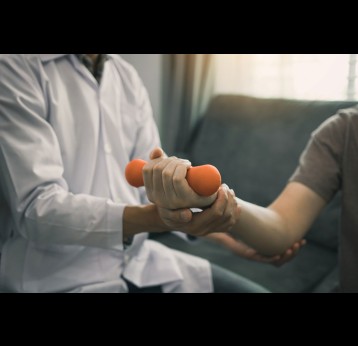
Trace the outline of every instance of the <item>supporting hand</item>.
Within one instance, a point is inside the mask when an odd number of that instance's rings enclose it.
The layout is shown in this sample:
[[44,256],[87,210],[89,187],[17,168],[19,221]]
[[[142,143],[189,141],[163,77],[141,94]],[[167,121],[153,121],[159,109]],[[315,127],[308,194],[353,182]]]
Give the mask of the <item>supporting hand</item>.
[[173,229],[179,230],[185,233],[195,236],[203,236],[210,233],[217,232],[229,232],[238,219],[240,212],[234,192],[227,187],[224,183],[219,189],[215,202],[209,207],[201,212],[193,214],[189,209],[182,209],[170,210],[172,209],[158,207],[158,211],[161,218],[166,225]]
[[255,250],[244,243],[234,238],[229,235],[221,233],[214,233],[207,235],[206,239],[207,238],[216,242],[224,246],[230,250],[235,254],[241,257],[259,262],[272,264],[276,266],[280,266],[291,260],[296,256],[299,251],[306,243],[305,239],[300,240],[294,244],[282,254],[280,255],[269,257],[261,255]]

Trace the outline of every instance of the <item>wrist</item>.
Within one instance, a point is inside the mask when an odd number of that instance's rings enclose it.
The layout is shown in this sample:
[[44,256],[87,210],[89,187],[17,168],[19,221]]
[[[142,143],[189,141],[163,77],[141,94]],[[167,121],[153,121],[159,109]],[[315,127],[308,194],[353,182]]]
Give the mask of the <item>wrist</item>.
[[169,231],[170,229],[162,220],[159,215],[156,205],[152,204],[146,205],[126,206],[124,210],[123,217],[123,239],[129,239],[135,235],[141,233],[148,232],[153,233],[157,233]]
[[242,217],[243,207],[244,209],[243,202],[245,202],[239,199],[240,198],[235,197],[236,205],[236,210],[235,208],[234,213],[235,222],[234,224],[229,231],[228,234],[233,237],[237,237],[239,232]]

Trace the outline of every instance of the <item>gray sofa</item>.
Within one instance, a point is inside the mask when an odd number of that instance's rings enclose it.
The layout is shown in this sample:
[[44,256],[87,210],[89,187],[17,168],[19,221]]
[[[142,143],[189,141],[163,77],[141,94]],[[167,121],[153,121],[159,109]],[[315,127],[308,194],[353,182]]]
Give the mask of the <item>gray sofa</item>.
[[[234,189],[239,198],[264,206],[269,205],[284,187],[297,165],[299,156],[309,139],[311,132],[328,117],[336,113],[338,109],[347,108],[356,104],[351,102],[300,101],[276,99],[264,99],[235,95],[219,95],[212,100],[205,115],[195,130],[185,152],[176,154],[190,159],[194,166],[209,163],[215,165],[220,171],[224,182]],[[263,285],[274,292],[329,292],[338,282],[338,274],[337,256],[338,250],[339,196],[335,197],[312,227],[306,238],[308,242],[295,259],[279,268],[269,265],[246,260],[238,257],[221,247],[204,240],[192,245],[170,234],[157,236],[156,240],[174,248],[203,257],[226,268],[245,276]]]

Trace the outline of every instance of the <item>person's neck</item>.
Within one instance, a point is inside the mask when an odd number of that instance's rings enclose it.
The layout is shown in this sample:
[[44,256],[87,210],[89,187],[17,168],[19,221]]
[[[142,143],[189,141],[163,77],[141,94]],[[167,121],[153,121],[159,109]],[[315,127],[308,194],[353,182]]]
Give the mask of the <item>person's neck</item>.
[[91,59],[94,65],[95,64],[96,64],[98,57],[99,54],[87,54],[88,57],[91,58]]

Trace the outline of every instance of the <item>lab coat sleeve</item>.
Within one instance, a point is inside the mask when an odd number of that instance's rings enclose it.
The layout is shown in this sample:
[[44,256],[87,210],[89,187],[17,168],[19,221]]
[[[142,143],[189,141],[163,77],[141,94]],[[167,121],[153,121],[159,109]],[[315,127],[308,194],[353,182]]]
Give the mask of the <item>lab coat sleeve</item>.
[[123,239],[122,218],[125,205],[116,203],[106,199],[83,194],[74,194],[69,191],[68,186],[63,176],[63,167],[60,149],[55,132],[46,120],[47,112],[45,87],[46,81],[45,76],[41,75],[42,67],[38,59],[28,59],[20,55],[0,57],[0,187],[5,199],[11,210],[14,232],[20,233],[24,237],[35,242],[81,245],[123,250]]

